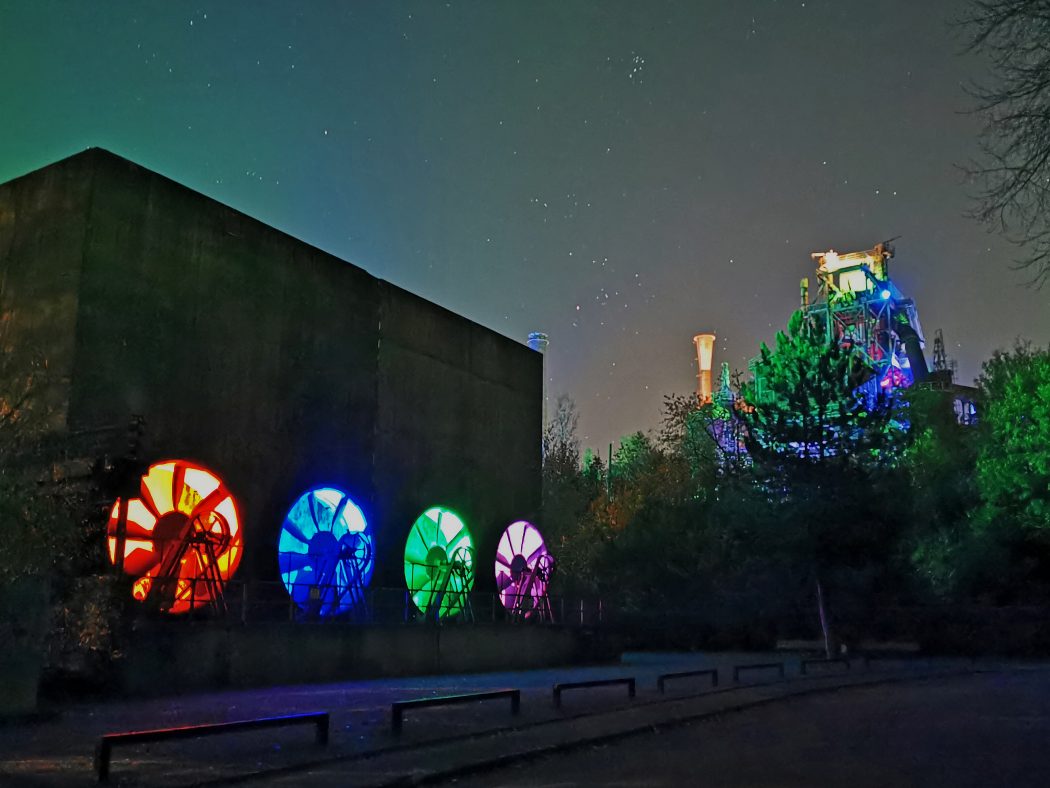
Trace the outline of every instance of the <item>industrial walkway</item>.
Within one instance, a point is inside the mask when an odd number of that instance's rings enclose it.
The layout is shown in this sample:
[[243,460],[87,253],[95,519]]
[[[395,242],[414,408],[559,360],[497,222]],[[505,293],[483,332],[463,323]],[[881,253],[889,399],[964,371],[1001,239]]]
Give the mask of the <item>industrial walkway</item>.
[[[701,653],[697,654],[626,655],[621,664],[517,672],[375,680],[194,694],[171,698],[71,705],[57,710],[55,718],[32,725],[0,727],[0,784],[35,786],[96,785],[92,760],[95,743],[103,733],[233,720],[310,711],[332,712],[331,738],[327,748],[314,743],[313,731],[306,726],[250,732],[121,748],[113,753],[111,785],[181,785],[257,779],[260,783],[294,785],[306,779],[349,785],[374,785],[413,776],[428,779],[467,773],[492,762],[557,750],[578,743],[595,742],[802,693],[824,692],[857,683],[870,684],[971,670],[968,659],[879,663],[868,670],[828,664],[801,677],[798,657],[765,653]],[[391,733],[390,703],[397,700],[502,688],[521,688],[521,714],[512,717],[505,701],[413,710],[406,715],[401,736]],[[551,688],[554,683],[629,676],[637,678],[637,698],[629,699],[623,685],[566,692],[560,710],[552,702]],[[668,682],[666,696],[655,691],[658,674],[708,668],[719,670],[720,686],[712,689],[705,676]],[[733,683],[734,665],[784,661],[787,679],[780,680],[776,670],[747,671]]]

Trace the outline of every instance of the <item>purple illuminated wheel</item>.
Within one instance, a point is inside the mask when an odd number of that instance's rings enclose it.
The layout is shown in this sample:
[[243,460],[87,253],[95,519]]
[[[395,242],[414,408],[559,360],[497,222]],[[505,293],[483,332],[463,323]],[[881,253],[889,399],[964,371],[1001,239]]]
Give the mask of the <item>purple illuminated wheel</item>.
[[518,618],[551,620],[551,611],[548,594],[548,589],[554,566],[554,562],[538,529],[528,521],[516,521],[506,528],[497,547],[495,565],[496,584],[502,605],[514,617]]

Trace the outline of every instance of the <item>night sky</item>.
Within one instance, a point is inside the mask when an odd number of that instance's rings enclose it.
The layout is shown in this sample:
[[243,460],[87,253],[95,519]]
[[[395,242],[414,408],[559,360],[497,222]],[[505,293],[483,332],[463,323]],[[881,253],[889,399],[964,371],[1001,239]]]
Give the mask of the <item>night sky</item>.
[[711,329],[719,335],[715,361],[742,368],[796,308],[799,278],[812,274],[811,250],[860,250],[900,235],[890,275],[916,301],[931,355],[933,331],[941,327],[966,384],[991,352],[1022,335],[1044,345],[1050,335],[1050,292],[1025,289],[1023,275],[1009,270],[1014,249],[966,217],[967,187],[957,167],[975,155],[977,124],[962,86],[982,73],[982,61],[959,55],[963,42],[949,25],[966,3],[905,0],[624,2],[568,0],[545,2],[62,2],[0,0],[0,182],[90,146],[106,147],[519,341],[534,329],[550,333],[549,394],[569,393],[579,405],[581,438],[593,447],[656,423],[662,394],[695,389],[692,334]]

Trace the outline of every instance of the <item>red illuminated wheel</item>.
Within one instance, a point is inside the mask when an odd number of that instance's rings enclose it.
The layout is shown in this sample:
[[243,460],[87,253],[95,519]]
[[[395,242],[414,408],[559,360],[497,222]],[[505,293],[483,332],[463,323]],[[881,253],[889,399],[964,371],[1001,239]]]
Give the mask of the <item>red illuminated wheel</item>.
[[243,538],[236,504],[230,492],[216,475],[202,466],[182,459],[153,464],[140,481],[140,498],[119,499],[112,507],[107,528],[108,553],[111,562],[137,578],[133,586],[133,596],[140,601],[148,601],[162,611],[175,614],[206,606],[223,607],[223,587],[236,570],[241,557]]

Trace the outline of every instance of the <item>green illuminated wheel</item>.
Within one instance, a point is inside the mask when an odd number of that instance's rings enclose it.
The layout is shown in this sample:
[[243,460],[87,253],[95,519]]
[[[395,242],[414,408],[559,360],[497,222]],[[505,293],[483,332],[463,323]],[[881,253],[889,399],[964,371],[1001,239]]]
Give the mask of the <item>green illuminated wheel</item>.
[[469,531],[463,521],[454,511],[441,507],[432,507],[419,516],[414,523],[407,539],[404,558],[406,586],[417,609],[428,619],[442,619],[459,615],[467,606],[469,593],[474,583],[473,546]]

